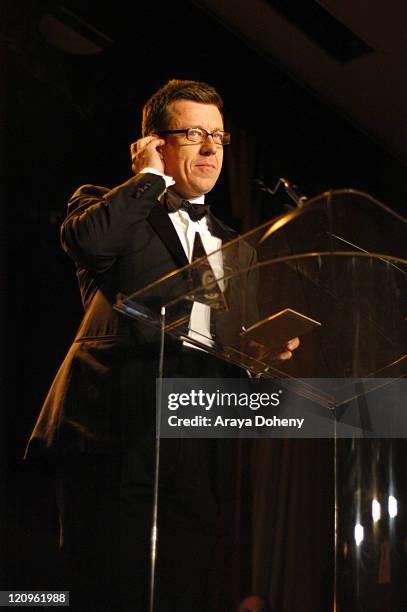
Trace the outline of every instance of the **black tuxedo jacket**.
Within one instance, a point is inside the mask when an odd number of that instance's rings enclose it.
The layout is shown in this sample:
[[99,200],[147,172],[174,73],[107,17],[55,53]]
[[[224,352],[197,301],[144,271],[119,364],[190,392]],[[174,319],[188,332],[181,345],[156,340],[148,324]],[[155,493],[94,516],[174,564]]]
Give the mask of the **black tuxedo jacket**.
[[[61,228],[62,246],[75,262],[85,313],[73,343],[52,384],[29,442],[26,457],[44,451],[61,455],[80,452],[105,453],[129,450],[146,431],[155,429],[155,380],[157,373],[159,339],[157,330],[117,313],[113,308],[118,293],[129,295],[178,268],[189,264],[168,213],[158,200],[165,188],[163,177],[147,173],[135,176],[125,183],[111,190],[101,187],[86,185],[77,190],[68,204],[68,215]],[[232,259],[239,268],[247,267],[253,262],[254,252],[246,243],[238,242]],[[171,338],[166,343],[166,375],[170,376],[179,358],[181,343]],[[211,215],[210,220],[212,232],[226,242],[236,237],[236,233]],[[179,291],[183,278],[176,274],[173,280],[157,290],[157,300],[165,300],[172,291]],[[240,304],[238,314],[233,317],[240,325],[252,318],[246,311],[247,307]],[[228,314],[219,314],[219,325],[227,328]]]

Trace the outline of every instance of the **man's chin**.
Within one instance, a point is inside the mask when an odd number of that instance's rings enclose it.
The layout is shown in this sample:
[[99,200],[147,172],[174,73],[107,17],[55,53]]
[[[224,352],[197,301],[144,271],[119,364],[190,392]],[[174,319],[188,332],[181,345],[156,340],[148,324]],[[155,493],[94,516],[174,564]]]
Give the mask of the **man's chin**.
[[212,181],[200,181],[193,184],[187,186],[175,184],[172,188],[177,194],[186,199],[198,198],[199,197],[206,194],[212,190],[216,182]]
[[[211,191],[214,187],[216,183],[216,180],[210,179],[204,179],[199,181],[198,181],[192,186],[196,194],[202,195],[206,194]],[[199,197],[198,195],[194,197]]]

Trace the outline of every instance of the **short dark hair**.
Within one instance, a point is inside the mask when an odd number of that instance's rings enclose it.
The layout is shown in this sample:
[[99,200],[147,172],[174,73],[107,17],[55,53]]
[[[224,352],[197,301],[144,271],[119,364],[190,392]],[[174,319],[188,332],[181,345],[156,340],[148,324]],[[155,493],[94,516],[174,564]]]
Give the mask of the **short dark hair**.
[[142,128],[142,137],[152,133],[164,130],[168,127],[169,117],[169,106],[174,102],[178,100],[189,100],[200,103],[215,105],[220,111],[223,107],[223,100],[214,87],[202,82],[190,80],[183,80],[171,79],[150,97],[143,107]]

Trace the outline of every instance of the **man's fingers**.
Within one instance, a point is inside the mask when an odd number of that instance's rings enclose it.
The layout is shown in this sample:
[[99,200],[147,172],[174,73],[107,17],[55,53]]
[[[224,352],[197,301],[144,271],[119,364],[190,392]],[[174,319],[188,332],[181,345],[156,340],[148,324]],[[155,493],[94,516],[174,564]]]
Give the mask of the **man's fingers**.
[[297,337],[288,341],[285,347],[282,347],[282,351],[272,356],[272,361],[283,361],[291,359],[293,355],[292,352],[300,346],[300,341],[298,337]]
[[288,350],[275,355],[273,355],[272,360],[279,361],[283,361],[288,360],[292,358],[292,352]]
[[165,140],[155,135],[148,135],[130,144],[130,149],[133,172],[136,174],[146,167],[152,167],[162,172],[164,169],[163,160],[161,152],[156,149],[165,144]]
[[149,147],[153,148],[157,148],[157,146],[162,146],[166,141],[159,137],[154,135],[151,135],[140,139],[131,145],[131,149],[133,153],[138,153]]
[[298,337],[297,337],[288,341],[286,346],[289,351],[292,351],[296,349],[300,345],[300,341]]

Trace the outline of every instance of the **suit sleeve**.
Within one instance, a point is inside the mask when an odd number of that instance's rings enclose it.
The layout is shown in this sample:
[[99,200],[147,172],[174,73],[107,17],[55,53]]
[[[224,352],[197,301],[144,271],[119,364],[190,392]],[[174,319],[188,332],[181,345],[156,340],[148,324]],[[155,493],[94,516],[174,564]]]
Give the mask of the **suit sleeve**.
[[71,258],[80,266],[98,273],[103,273],[111,267],[126,244],[137,223],[146,218],[157,203],[157,199],[165,189],[165,182],[162,177],[154,174],[144,173],[131,178],[125,183],[111,190],[102,187],[87,185],[79,188],[68,202],[68,215],[61,228],[61,242],[64,249]]

